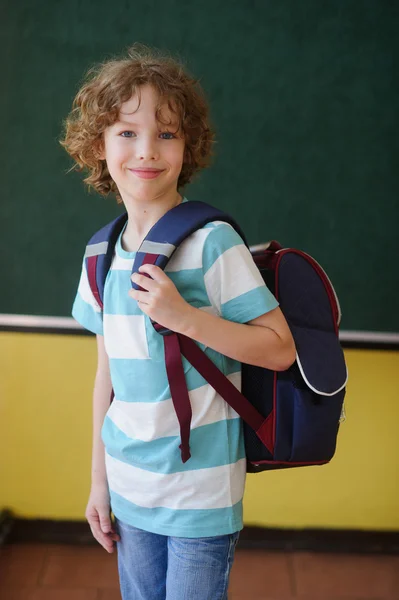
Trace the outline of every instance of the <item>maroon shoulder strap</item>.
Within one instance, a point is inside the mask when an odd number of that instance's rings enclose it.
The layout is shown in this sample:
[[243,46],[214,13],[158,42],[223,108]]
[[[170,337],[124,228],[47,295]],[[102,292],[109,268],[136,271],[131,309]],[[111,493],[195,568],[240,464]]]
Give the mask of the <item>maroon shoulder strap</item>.
[[174,333],[164,337],[165,358],[167,374],[172,396],[172,399],[180,426],[181,436],[181,453],[183,463],[190,458],[189,440],[191,417],[191,407],[181,359],[182,354],[192,365],[216,391],[244,420],[256,433],[264,445],[272,452],[272,422],[269,417],[265,419],[248,400],[231,382],[206,355],[193,340],[181,334]]

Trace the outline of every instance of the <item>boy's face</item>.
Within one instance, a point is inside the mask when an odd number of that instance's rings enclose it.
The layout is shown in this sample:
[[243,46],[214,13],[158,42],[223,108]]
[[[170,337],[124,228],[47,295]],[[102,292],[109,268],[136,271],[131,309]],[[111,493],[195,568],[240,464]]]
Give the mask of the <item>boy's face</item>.
[[156,120],[155,114],[159,96],[152,86],[146,85],[140,88],[141,98],[140,107],[138,98],[136,94],[121,106],[118,120],[105,130],[103,151],[101,158],[106,160],[108,169],[125,203],[130,200],[141,201],[147,201],[166,198],[176,193],[178,180],[183,164],[185,142],[181,132],[175,133],[178,124],[176,115],[170,111],[166,103],[162,108],[161,115],[163,121],[167,122],[171,121],[171,125],[163,125]]

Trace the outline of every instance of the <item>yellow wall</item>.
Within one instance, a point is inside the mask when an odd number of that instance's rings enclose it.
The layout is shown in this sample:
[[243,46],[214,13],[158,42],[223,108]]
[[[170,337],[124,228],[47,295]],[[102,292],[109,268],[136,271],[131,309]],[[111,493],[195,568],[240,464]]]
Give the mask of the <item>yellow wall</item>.
[[[91,399],[96,360],[95,339],[91,337],[43,334],[0,333],[0,508],[8,507],[21,517],[64,519],[83,519],[89,487],[91,443]],[[347,420],[341,427],[336,455],[330,465],[269,472],[248,476],[244,507],[246,524],[281,527],[318,527],[399,530],[399,463],[398,440],[399,410],[397,376],[399,369],[399,352],[347,350],[346,355],[349,371],[346,405]]]

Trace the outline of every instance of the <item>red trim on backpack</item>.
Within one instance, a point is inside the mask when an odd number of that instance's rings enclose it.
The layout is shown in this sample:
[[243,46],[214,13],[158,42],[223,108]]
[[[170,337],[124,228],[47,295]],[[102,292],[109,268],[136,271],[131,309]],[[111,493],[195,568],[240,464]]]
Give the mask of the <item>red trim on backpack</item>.
[[[277,436],[277,388],[278,372],[274,370],[273,385],[273,455]],[[279,273],[277,267],[278,264],[277,255],[274,253],[273,257],[270,256],[270,263],[273,264],[273,267],[275,275],[275,287],[274,294],[277,301],[278,301],[278,283]]]
[[[283,256],[288,253],[293,253],[298,255],[305,259],[317,272],[320,277],[321,278],[327,293],[330,302],[331,308],[334,318],[334,329],[337,336],[339,335],[338,326],[338,308],[333,290],[332,291],[331,284],[325,274],[321,268],[313,258],[307,254],[299,250],[291,248],[288,248],[278,252],[278,257],[275,268],[277,276],[278,267]],[[276,288],[275,292],[276,299],[278,299],[276,293],[278,294],[278,288],[276,282]]]
[[331,459],[326,460],[318,461],[308,461],[304,462],[292,461],[293,462],[287,461],[261,460],[257,461],[249,461],[251,465],[257,466],[262,464],[279,465],[279,464],[284,465],[288,465],[293,467],[298,466],[304,466],[321,465],[329,463]]
[[89,285],[94,296],[102,311],[103,308],[103,303],[100,297],[97,284],[96,273],[97,264],[98,256],[93,256],[87,258],[88,263],[87,268]]
[[272,454],[274,454],[274,451],[276,440],[277,418],[276,420],[277,410],[277,371],[274,372],[273,391],[273,409],[271,415],[273,415],[273,420],[272,443],[272,447],[273,451]]

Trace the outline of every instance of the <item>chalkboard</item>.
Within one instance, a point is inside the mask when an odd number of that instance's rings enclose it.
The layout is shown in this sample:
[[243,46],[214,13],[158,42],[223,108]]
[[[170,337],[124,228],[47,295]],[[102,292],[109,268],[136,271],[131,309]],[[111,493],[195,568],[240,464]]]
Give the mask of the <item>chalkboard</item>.
[[136,40],[171,52],[183,59],[192,73],[200,79],[210,102],[212,119],[218,136],[213,166],[184,190],[189,199],[206,200],[239,219],[251,245],[277,238],[283,245],[296,246],[313,255],[327,269],[342,303],[344,329],[399,331],[397,260],[398,194],[398,79],[393,67],[398,53],[398,3],[386,0],[337,0],[328,3],[317,0],[183,1],[119,2],[66,0],[54,2],[49,0],[30,3],[4,2],[0,27],[3,59],[0,111],[2,138],[0,157],[2,185],[0,250],[3,264],[0,303],[0,313],[69,316],[78,281],[84,247],[91,234],[122,211],[113,199],[86,193],[79,173],[66,174],[72,163],[59,144],[63,121],[85,71],[94,63],[120,53]]

